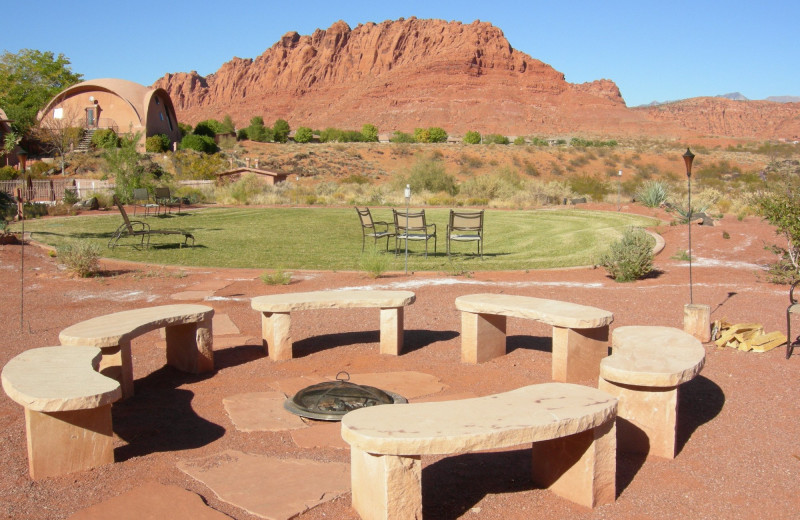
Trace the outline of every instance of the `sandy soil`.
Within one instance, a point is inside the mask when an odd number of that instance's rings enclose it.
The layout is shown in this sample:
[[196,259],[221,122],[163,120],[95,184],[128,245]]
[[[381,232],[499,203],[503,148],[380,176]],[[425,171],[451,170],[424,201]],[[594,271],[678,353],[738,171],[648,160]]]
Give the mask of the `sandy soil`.
[[[257,518],[218,499],[207,487],[178,470],[176,462],[230,449],[282,457],[349,462],[347,450],[297,448],[288,432],[239,433],[233,426],[221,403],[224,397],[245,392],[270,390],[269,382],[302,375],[330,376],[343,369],[353,373],[414,370],[434,374],[447,386],[446,393],[485,395],[550,380],[550,332],[546,326],[522,320],[509,320],[509,354],[478,366],[460,364],[460,317],[452,302],[457,296],[477,292],[503,292],[570,301],[604,308],[615,313],[613,327],[640,324],[682,327],[683,305],[689,301],[688,264],[672,257],[687,246],[686,226],[659,226],[667,246],[656,258],[657,273],[632,284],[617,284],[598,268],[521,272],[481,272],[454,278],[437,273],[389,274],[374,281],[362,273],[296,272],[290,286],[264,286],[255,270],[166,269],[155,266],[108,263],[102,277],[78,280],[66,274],[41,248],[26,246],[21,277],[21,246],[0,246],[4,325],[0,330],[0,366],[25,349],[58,344],[58,332],[76,322],[113,311],[170,303],[170,296],[212,278],[231,282],[204,303],[229,316],[246,339],[233,346],[216,346],[216,373],[193,377],[164,366],[164,354],[156,331],[133,342],[136,397],[114,405],[116,463],[91,471],[33,482],[28,475],[23,410],[0,393],[0,518],[59,519],[148,481],[177,485],[201,495],[211,507],[242,520]],[[701,376],[683,386],[680,401],[679,455],[673,461],[622,454],[618,457],[617,502],[590,511],[529,484],[530,452],[522,449],[499,453],[422,459],[425,518],[541,519],[660,518],[796,518],[800,509],[800,400],[796,394],[800,380],[800,351],[786,361],[784,346],[760,355],[706,345],[707,361]],[[693,302],[711,305],[713,319],[762,323],[767,331],[784,330],[788,288],[766,282],[762,266],[774,259],[762,246],[775,241],[772,229],[756,218],[724,218],[716,227],[693,226]],[[339,310],[296,313],[292,322],[297,359],[279,363],[270,361],[260,348],[260,320],[248,303],[253,295],[343,287],[407,288],[416,292],[417,302],[406,311],[406,353],[397,357],[379,355],[377,323],[372,310]],[[347,495],[299,515],[301,519],[356,519]]]

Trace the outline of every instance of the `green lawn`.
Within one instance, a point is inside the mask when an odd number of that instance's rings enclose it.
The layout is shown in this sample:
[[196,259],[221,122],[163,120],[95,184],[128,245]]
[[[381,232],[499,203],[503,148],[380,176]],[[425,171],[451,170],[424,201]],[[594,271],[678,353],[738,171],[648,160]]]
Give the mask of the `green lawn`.
[[[361,230],[356,212],[351,208],[281,208],[255,209],[246,208],[214,208],[143,219],[154,229],[180,228],[191,232],[196,236],[196,248],[179,248],[180,236],[152,236],[150,250],[139,250],[131,247],[133,240],[129,239],[113,250],[107,248],[108,239],[123,220],[116,211],[102,216],[80,216],[26,221],[24,230],[33,232],[33,239],[56,247],[70,240],[89,240],[99,245],[105,257],[169,265],[276,269],[362,270]],[[432,254],[433,242],[429,243],[430,253],[426,260],[423,255],[424,247],[421,242],[409,242],[408,271],[449,271],[529,269],[590,265],[627,226],[656,226],[655,219],[620,213],[576,210],[536,210],[522,211],[488,210],[485,214],[485,246],[484,261],[474,255],[475,243],[453,243],[452,248],[456,254],[449,261],[446,255],[445,235],[448,216],[448,209],[425,209],[429,222],[436,223],[439,237],[436,255]],[[401,253],[395,258],[391,241],[387,271],[404,270],[404,247],[401,241]],[[392,221],[391,209],[373,209],[374,220]],[[20,231],[20,223],[15,223],[12,230]]]

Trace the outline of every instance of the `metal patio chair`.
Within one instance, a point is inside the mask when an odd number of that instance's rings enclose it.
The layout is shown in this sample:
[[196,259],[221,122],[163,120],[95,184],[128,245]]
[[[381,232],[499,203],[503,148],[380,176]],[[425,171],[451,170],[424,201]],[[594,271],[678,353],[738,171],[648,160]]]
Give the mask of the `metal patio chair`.
[[362,253],[364,253],[366,237],[372,237],[376,246],[378,239],[386,238],[386,250],[388,251],[389,238],[395,236],[395,233],[389,230],[389,223],[382,221],[373,221],[370,210],[368,208],[360,209],[356,206],[355,208],[358,214],[362,230]]
[[458,211],[450,210],[449,222],[447,228],[447,255],[450,256],[451,247],[450,245],[451,241],[464,242],[476,242],[478,253],[483,260],[483,223],[484,211]]
[[428,251],[428,242],[432,237],[434,240],[434,254],[436,254],[437,240],[436,223],[427,224],[424,210],[412,212],[393,210],[395,230],[395,255],[399,252],[398,242],[402,240],[406,240],[406,248],[408,241],[425,241],[425,256],[427,259]]

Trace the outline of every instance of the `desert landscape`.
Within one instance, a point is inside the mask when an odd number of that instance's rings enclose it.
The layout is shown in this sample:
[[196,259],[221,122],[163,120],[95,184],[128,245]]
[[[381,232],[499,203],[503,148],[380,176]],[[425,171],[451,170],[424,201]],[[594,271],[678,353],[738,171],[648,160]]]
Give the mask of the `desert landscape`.
[[[28,477],[23,408],[3,395],[0,399],[3,438],[0,516],[11,519],[99,518],[130,505],[103,504],[116,496],[135,501],[135,517],[176,504],[175,489],[197,494],[208,507],[236,519],[278,518],[212,489],[191,475],[214,461],[249,456],[347,465],[350,456],[338,435],[338,426],[307,419],[299,430],[243,431],[228,403],[240,396],[294,392],[299,383],[332,378],[342,369],[352,374],[384,374],[382,380],[400,391],[412,392],[402,379],[424,377],[429,381],[411,401],[483,396],[550,380],[550,328],[524,320],[509,320],[508,354],[485,363],[469,366],[460,362],[460,317],[452,302],[458,295],[487,292],[528,295],[596,306],[614,312],[612,328],[628,325],[661,325],[683,328],[683,305],[689,301],[688,263],[674,258],[687,242],[685,226],[659,226],[666,247],[656,258],[654,276],[624,285],[609,279],[603,269],[584,268],[522,272],[477,272],[459,278],[435,273],[389,273],[376,280],[357,272],[293,272],[290,286],[267,286],[258,278],[262,271],[199,269],[106,262],[101,276],[85,279],[71,277],[42,248],[26,245],[23,271],[20,245],[0,245],[0,271],[6,305],[6,326],[0,330],[0,365],[28,348],[58,344],[58,333],[71,324],[108,312],[170,303],[197,302],[215,308],[215,372],[197,377],[165,366],[163,338],[155,331],[133,341],[135,397],[113,405],[115,462],[94,470],[34,481]],[[423,458],[423,510],[426,518],[549,518],[793,518],[800,504],[796,483],[800,472],[800,455],[795,442],[799,412],[794,386],[798,379],[798,355],[786,360],[784,346],[762,354],[705,344],[706,364],[700,376],[680,388],[678,454],[674,460],[619,454],[617,461],[617,501],[589,510],[530,485],[530,449],[523,446],[500,452]],[[774,259],[763,246],[776,240],[771,228],[756,217],[724,218],[715,226],[694,226],[693,301],[710,304],[712,320],[761,323],[767,331],[784,330],[788,288],[765,281],[763,266]],[[299,312],[291,325],[297,358],[282,362],[269,360],[261,346],[259,314],[250,308],[249,298],[259,295],[335,288],[410,289],[417,301],[406,310],[406,351],[398,357],[378,354],[377,322],[369,309]],[[296,519],[356,518],[346,489],[325,497],[321,504],[296,515]],[[277,482],[266,482],[253,475],[231,475],[236,486],[256,486],[258,497],[292,494]],[[627,204],[623,209],[669,219],[665,212]],[[610,204],[595,209],[616,210]]]

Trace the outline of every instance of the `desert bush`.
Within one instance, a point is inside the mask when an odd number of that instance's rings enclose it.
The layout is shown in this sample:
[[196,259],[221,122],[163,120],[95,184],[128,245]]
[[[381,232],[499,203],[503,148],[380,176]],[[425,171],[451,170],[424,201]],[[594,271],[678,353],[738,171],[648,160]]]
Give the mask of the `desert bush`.
[[291,282],[292,274],[281,269],[278,269],[272,272],[266,272],[261,275],[260,279],[267,285],[289,285]]
[[228,128],[220,121],[213,119],[208,119],[200,122],[196,125],[193,131],[195,135],[207,136],[213,139],[217,134],[228,133]]
[[467,131],[463,138],[463,142],[467,144],[479,144],[481,141],[481,134],[476,131]]
[[98,245],[87,241],[67,242],[57,249],[57,256],[59,263],[63,265],[71,272],[81,277],[89,277],[98,272],[99,268],[100,249]]
[[185,136],[181,141],[179,148],[183,150],[193,150],[204,153],[211,154],[216,154],[220,149],[211,137],[204,135],[191,134]]
[[642,203],[644,206],[652,208],[660,207],[663,203],[667,201],[669,192],[667,184],[661,181],[648,181],[636,191],[636,200]]
[[211,180],[216,178],[216,174],[226,170],[227,164],[222,156],[218,154],[209,155],[189,149],[182,149],[170,155],[171,163],[174,170],[174,177],[179,180]]
[[518,146],[527,145],[526,140],[524,136],[519,136],[514,139],[513,144]]
[[569,183],[572,190],[577,194],[589,196],[592,200],[598,202],[603,201],[605,196],[611,191],[607,182],[590,176],[582,176],[578,177],[569,178]]
[[625,231],[620,239],[612,243],[608,251],[600,257],[599,264],[606,269],[609,275],[617,282],[625,282],[634,281],[642,278],[651,272],[653,268],[653,240],[642,228],[630,228]]
[[169,150],[170,144],[170,140],[168,136],[164,134],[156,134],[147,138],[145,144],[145,148],[147,152],[156,153],[161,153]]
[[483,140],[483,144],[493,144],[506,145],[510,143],[509,139],[505,136],[500,134],[489,134],[484,136]]
[[414,136],[411,134],[399,131],[395,131],[390,139],[390,142],[395,143],[416,143]]
[[786,247],[772,246],[772,251],[779,256],[779,261],[772,269],[777,271],[772,277],[777,280],[776,273],[783,273],[784,279],[793,281],[800,278],[800,167],[796,166],[783,169],[781,173],[782,183],[757,198],[757,205],[760,215],[776,228],[776,233],[782,236],[787,242]]
[[218,187],[215,191],[215,196],[216,200],[222,203],[232,203],[245,205],[249,205],[255,203],[259,195],[263,193],[267,187],[255,174],[249,173],[244,175],[239,179],[233,182]]
[[17,179],[19,175],[19,171],[14,168],[15,167],[9,166],[0,167],[0,180],[13,180]]
[[360,259],[360,267],[372,278],[377,279],[388,270],[391,262],[391,256],[378,249],[375,244],[367,246]]
[[444,192],[450,195],[454,195],[458,192],[455,177],[446,173],[444,162],[438,160],[424,159],[419,159],[412,167],[408,176],[406,183],[411,185],[412,190],[418,193],[424,190],[431,192]]
[[97,129],[92,136],[91,142],[94,147],[100,149],[112,149],[120,146],[120,140],[114,129]]
[[361,130],[361,134],[364,142],[378,142],[378,128],[371,124],[364,124]]

